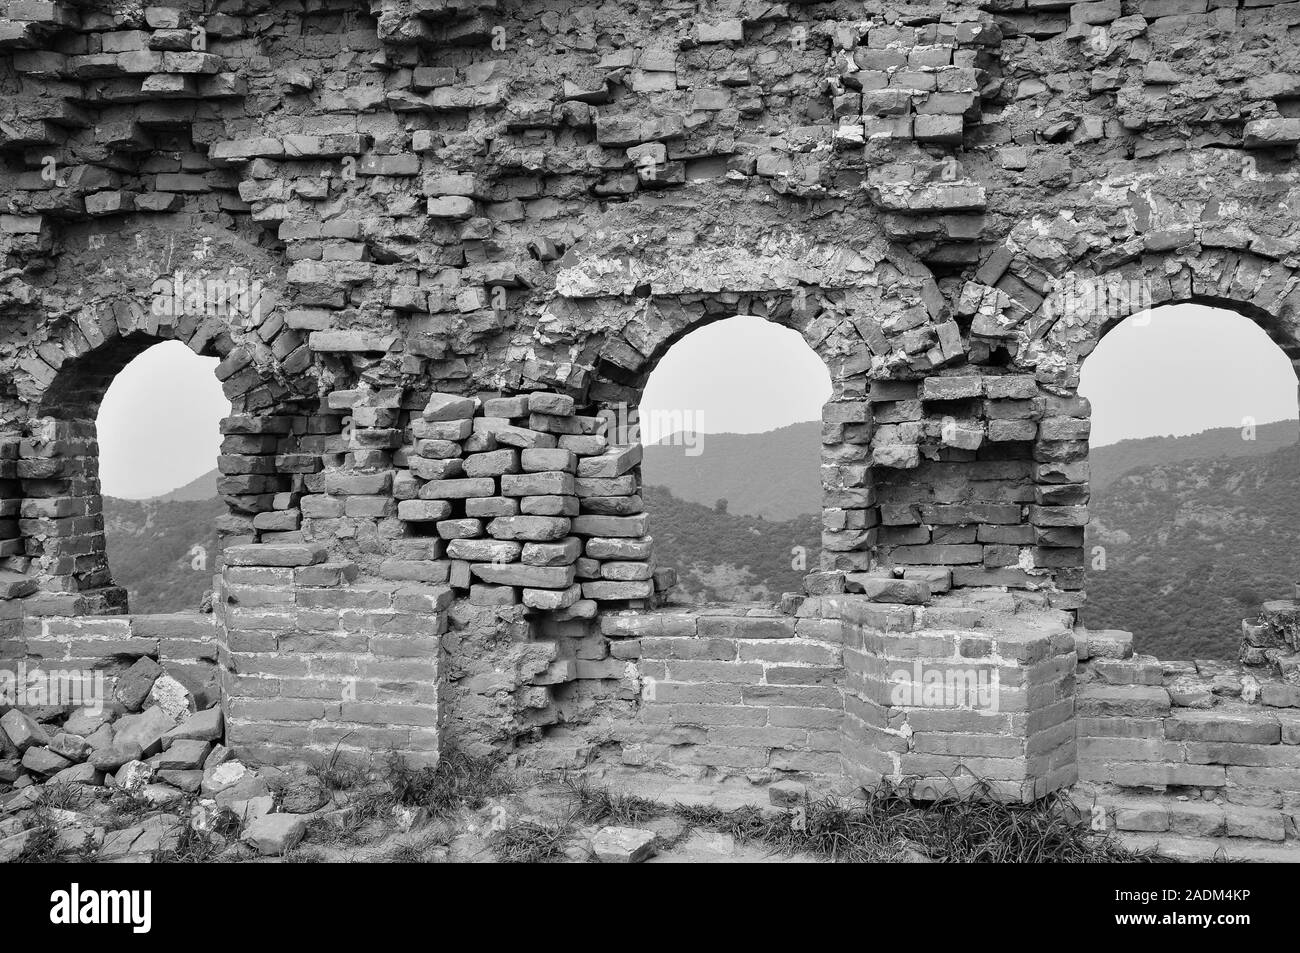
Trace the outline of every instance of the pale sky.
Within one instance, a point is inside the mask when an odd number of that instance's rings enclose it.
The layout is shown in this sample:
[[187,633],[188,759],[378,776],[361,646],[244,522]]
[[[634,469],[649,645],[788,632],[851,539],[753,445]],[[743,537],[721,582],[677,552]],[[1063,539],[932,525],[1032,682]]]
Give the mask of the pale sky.
[[640,407],[642,443],[650,444],[679,429],[696,433],[738,433],[765,432],[797,422],[820,419],[822,405],[830,398],[831,388],[828,369],[797,332],[755,316],[739,316],[715,322],[690,333],[670,349],[649,377]]
[[1091,443],[1098,446],[1136,437],[1191,434],[1217,427],[1241,427],[1247,417],[1259,424],[1297,417],[1297,377],[1288,358],[1254,322],[1234,312],[1194,305],[1174,305],[1134,315],[1109,332],[1082,365],[1080,390],[1092,403]]
[[[1193,434],[1214,427],[1240,427],[1246,417],[1258,424],[1297,417],[1297,382],[1289,361],[1255,324],[1232,312],[1181,304],[1132,317],[1111,332],[1084,362],[1080,390],[1093,404],[1092,443],[1097,446],[1132,437]],[[678,429],[704,433],[756,433],[818,418],[830,392],[829,373],[796,332],[756,317],[741,316],[713,323],[687,335],[672,348],[650,376],[642,404],[642,442],[651,443]],[[200,358],[179,342],[163,342],[139,355],[111,384],[99,412],[100,473],[103,493],[134,500],[168,493],[215,468],[221,440],[217,422],[231,410],[214,375],[216,358]]]
[[172,341],[156,344],[135,358],[112,382],[102,403],[98,418],[101,492],[118,498],[139,499],[165,494],[216,468],[221,438],[217,423],[232,412],[214,372],[218,359],[199,357],[181,342]]
[[[1110,332],[1083,364],[1080,391],[1092,401],[1092,443],[1098,446],[1133,437],[1192,434],[1215,427],[1240,427],[1247,416],[1259,424],[1297,417],[1297,380],[1289,360],[1256,324],[1236,313],[1194,305],[1177,305],[1135,315]],[[796,332],[755,317],[743,316],[716,322],[689,334],[672,347],[649,378],[641,407],[643,443],[652,443],[686,423],[685,430],[703,433],[759,433],[795,422],[820,419],[821,406],[830,395],[829,377],[822,363]],[[656,427],[656,411],[666,427]]]

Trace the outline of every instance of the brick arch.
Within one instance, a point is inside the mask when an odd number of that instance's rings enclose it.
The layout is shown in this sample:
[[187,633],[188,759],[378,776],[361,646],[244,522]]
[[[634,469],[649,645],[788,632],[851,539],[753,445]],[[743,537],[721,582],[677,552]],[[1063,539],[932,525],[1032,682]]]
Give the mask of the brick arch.
[[[823,450],[821,458],[823,532],[820,565],[809,563],[809,570],[852,571],[871,569],[875,562],[876,528],[879,522],[871,460],[871,414],[866,398],[873,366],[879,371],[879,356],[868,343],[868,338],[885,339],[879,328],[909,304],[903,298],[886,300],[862,289],[825,289],[811,287],[765,291],[668,296],[644,299],[627,318],[627,303],[609,301],[609,309],[622,312],[621,330],[604,335],[597,349],[589,395],[594,413],[618,415],[619,407],[638,408],[647,382],[656,366],[677,343],[692,332],[721,320],[742,315],[756,316],[797,332],[827,368],[833,393],[823,409]],[[639,486],[641,473],[638,465],[635,475]],[[611,318],[609,325],[618,326],[618,318]]]
[[[1296,272],[1279,259],[1251,250],[1258,242],[1247,232],[1234,232],[1232,249],[1214,243],[1225,239],[1189,228],[1176,248],[1095,251],[1072,262],[1037,295],[1015,274],[1028,275],[1033,262],[1007,253],[1000,265],[1012,278],[984,269],[985,277],[997,283],[964,290],[967,301],[982,297],[983,307],[974,317],[972,333],[1016,342],[1013,369],[1033,373],[1041,388],[1034,399],[1037,430],[1033,440],[1033,499],[1028,518],[1033,527],[1029,570],[1051,578],[1053,587],[1062,591],[1052,604],[1062,608],[1079,608],[1085,597],[1085,532],[1091,499],[1089,460],[1091,406],[1078,392],[1080,367],[1104,336],[1128,318],[1147,309],[1190,303],[1230,310],[1259,325],[1289,358],[1300,376],[1300,296]],[[1147,239],[1148,245],[1160,245],[1164,238]],[[1125,263],[1098,267],[1119,257]]]
[[[218,490],[230,511],[218,529],[227,542],[254,542],[261,536],[260,514],[268,531],[290,531],[282,513],[303,492],[305,475],[319,469],[319,456],[303,450],[308,418],[315,408],[315,380],[308,362],[295,376],[287,372],[292,366],[258,336],[258,327],[241,312],[212,314],[166,301],[167,281],[156,282],[148,298],[123,296],[86,305],[62,323],[19,364],[26,377],[17,383],[29,411],[9,436],[20,518],[5,524],[11,535],[0,546],[11,565],[37,581],[44,592],[78,593],[79,599],[60,609],[68,614],[126,611],[125,592],[113,585],[104,543],[96,419],[101,402],[113,380],[138,355],[162,341],[179,340],[198,355],[220,358],[215,372],[231,405],[231,414],[220,422],[223,435]],[[280,320],[275,314],[260,316],[262,325]]]
[[[1250,252],[1201,247],[1187,252],[1145,256],[1138,262],[1096,274],[1068,271],[1059,284],[1066,289],[1071,282],[1085,289],[1083,321],[1075,321],[1072,333],[1057,320],[1045,337],[1046,344],[1062,346],[1083,359],[1102,338],[1127,318],[1146,309],[1177,304],[1197,304],[1233,311],[1257,324],[1292,360],[1300,366],[1300,293],[1294,292],[1300,282],[1297,272],[1281,261]],[[1063,316],[1071,313],[1069,292],[1058,296],[1058,311]]]

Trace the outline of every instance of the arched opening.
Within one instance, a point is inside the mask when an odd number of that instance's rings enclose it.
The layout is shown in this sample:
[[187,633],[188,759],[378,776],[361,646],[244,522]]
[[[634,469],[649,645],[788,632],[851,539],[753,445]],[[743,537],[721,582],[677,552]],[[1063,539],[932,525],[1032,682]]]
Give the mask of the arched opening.
[[106,547],[114,582],[128,590],[131,609],[140,614],[198,609],[218,566],[217,520],[227,509],[218,496],[218,460],[222,439],[219,422],[230,413],[230,405],[215,374],[219,359],[197,355],[181,342],[165,341],[146,348],[115,376],[105,392],[96,417],[99,451],[99,481],[103,498]]
[[[307,403],[298,404],[293,388],[232,339],[220,314],[184,314],[175,326],[162,326],[154,309],[129,304],[89,313],[65,330],[60,347],[51,349],[53,370],[22,427],[16,466],[22,518],[8,547],[21,549],[5,565],[36,585],[42,614],[71,615],[127,612],[126,592],[109,565],[101,476],[109,479],[109,492],[135,498],[148,514],[132,521],[148,527],[138,553],[125,555],[115,546],[115,566],[153,588],[158,598],[144,598],[143,607],[149,612],[198,607],[194,594],[206,592],[219,562],[214,529],[225,543],[294,538],[300,525],[297,501],[304,490],[306,476],[319,470],[318,448],[305,446]],[[221,500],[206,507],[184,500],[185,524],[203,526],[162,544],[154,497],[183,489],[179,496]],[[128,431],[144,441],[133,449],[109,446],[109,471],[101,475],[99,436],[115,444]],[[179,556],[168,566],[186,582],[170,584],[150,563],[180,547]],[[125,373],[124,383],[108,398],[110,387]],[[223,437],[216,455],[216,420]],[[100,433],[101,408],[105,409],[104,434]]]
[[669,597],[675,602],[774,601],[784,592],[798,590],[806,574],[819,568],[822,522],[822,407],[833,391],[827,367],[797,331],[758,317],[736,315],[695,329],[673,344],[647,378],[639,406],[640,435],[643,446],[642,485],[658,567],[676,570],[677,582]]
[[1297,380],[1292,361],[1258,324],[1236,312],[1182,303],[1136,314],[1115,325],[1083,364],[1079,392],[1092,403],[1090,450],[1091,497],[1085,543],[1088,598],[1081,615],[1088,627],[1133,631],[1136,650],[1163,659],[1236,658],[1242,617],[1255,616],[1263,600],[1289,597],[1300,572],[1300,550],[1295,546],[1297,467]]

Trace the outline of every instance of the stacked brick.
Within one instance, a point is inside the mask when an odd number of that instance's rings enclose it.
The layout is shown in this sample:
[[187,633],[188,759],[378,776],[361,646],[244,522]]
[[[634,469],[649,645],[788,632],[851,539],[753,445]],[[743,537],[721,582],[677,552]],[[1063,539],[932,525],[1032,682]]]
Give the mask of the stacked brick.
[[841,728],[844,712],[839,620],[785,615],[767,607],[730,606],[707,609],[603,614],[599,630],[608,642],[612,664],[634,662],[641,693],[639,723],[617,726],[623,764],[671,766],[674,770],[702,770],[776,780],[793,776],[828,778],[840,774]]
[[1262,671],[1261,677],[1272,677],[1294,686],[1300,686],[1300,601],[1292,600],[1265,601],[1257,620],[1243,620],[1239,660],[1253,671]]
[[[640,444],[610,446],[602,418],[577,414],[573,397],[534,391],[519,396],[477,398],[435,393],[408,428],[411,441],[404,454],[405,471],[395,479],[398,518],[410,528],[440,540],[444,579],[478,605],[523,605],[572,617],[593,617],[600,602],[648,603],[656,594],[656,577],[639,488]],[[660,588],[672,583],[670,574],[657,576]]]
[[1080,398],[1063,398],[1046,391],[1029,375],[982,375],[958,372],[915,380],[873,381],[868,395],[874,427],[871,449],[879,508],[878,555],[881,562],[898,568],[932,566],[950,567],[953,586],[1055,587],[1053,606],[1076,609],[1083,582],[1083,537],[1088,496],[1087,402]]
[[416,764],[436,763],[439,749],[439,659],[451,593],[445,586],[359,580],[355,564],[329,560],[323,547],[299,543],[228,546],[216,608],[228,657],[223,685],[228,742],[258,761],[282,762],[302,759],[305,754],[327,757],[335,750],[364,759],[370,751],[394,749]]
[[94,700],[91,678],[102,677],[106,697],[111,699],[118,677],[141,658],[154,659],[168,674],[182,683],[199,702],[216,703],[219,692],[219,634],[211,616],[197,613],[168,613],[148,615],[75,616],[29,614],[17,624],[12,641],[7,640],[3,665],[9,672],[17,671],[17,663],[24,662],[28,671],[76,673],[85,682],[80,689],[88,705]]
[[22,497],[17,525],[24,542],[23,550],[8,557],[4,564],[15,572],[46,578],[44,591],[64,594],[43,600],[50,606],[71,608],[78,592],[93,591],[93,612],[121,611],[126,604],[125,591],[112,586],[104,541],[102,503],[99,494],[96,431],[92,420],[43,418],[19,444],[15,471],[20,483]]
[[834,140],[841,147],[864,145],[879,155],[865,182],[873,205],[882,211],[885,234],[906,245],[923,260],[942,267],[977,261],[987,202],[984,186],[965,172],[958,157],[969,127],[979,127],[983,93],[996,85],[1001,70],[996,53],[1003,33],[994,22],[969,20],[917,26],[874,24],[864,28],[838,24],[831,34],[838,74],[832,81],[833,111],[839,121]]
[[[1280,46],[1300,4],[1209,5],[1203,0],[1019,4],[982,12],[934,4],[813,11],[799,3],[751,6],[725,17],[685,8],[442,2],[290,5],[233,0],[215,14],[149,7],[104,11],[40,0],[12,0],[0,21],[9,96],[0,107],[5,392],[0,443],[0,624],[6,655],[35,618],[58,630],[60,615],[121,611],[104,562],[92,425],[63,401],[71,371],[92,399],[143,343],[171,337],[223,360],[217,373],[233,406],[220,458],[229,590],[218,599],[235,736],[269,758],[329,749],[339,737],[433,755],[440,677],[460,726],[491,720],[494,744],[562,725],[567,738],[590,716],[592,751],[616,735],[627,761],[758,772],[825,769],[831,721],[843,716],[846,769],[892,778],[979,767],[1014,797],[1065,781],[1069,751],[1059,719],[1070,683],[1056,633],[1016,635],[929,597],[952,587],[1005,586],[1034,608],[1075,609],[1081,597],[1088,405],[1077,396],[1079,365],[1111,325],[1136,310],[1175,301],[1233,302],[1292,346],[1300,314],[1300,259],[1288,192],[1300,121],[1286,115],[1300,88]],[[592,634],[597,609],[652,605],[671,577],[653,568],[634,447],[610,446],[594,423],[600,409],[638,404],[646,376],[671,344],[710,319],[753,313],[798,330],[831,370],[835,395],[825,411],[823,565],[793,621],[739,608],[672,622],[681,635]],[[1126,705],[1221,701],[1266,707],[1279,725],[1202,764],[1179,726],[1141,754],[1149,780],[1225,775],[1230,804],[1287,813],[1290,771],[1283,707],[1295,682],[1295,628],[1282,607],[1245,629],[1239,696],[1204,663],[1165,663],[1156,687],[1151,663],[1090,663]],[[939,672],[963,659],[998,670],[1016,710],[974,714],[896,703],[880,693],[913,642]],[[207,277],[243,264],[287,304],[252,315],[157,314],[149,288],[182,260]],[[457,612],[457,648],[440,671],[432,640]],[[646,723],[625,718],[642,681],[678,700],[645,699]],[[837,675],[844,604],[858,613]],[[1117,713],[1113,736],[1139,728]],[[821,689],[838,684],[845,712]]]
[[[247,59],[233,43],[234,64],[213,50],[239,35],[238,20],[227,16],[197,17],[185,9],[153,7],[131,17],[64,3],[17,0],[8,4],[0,24],[0,49],[10,52],[19,95],[6,101],[1,141],[6,149],[24,152],[25,171],[9,174],[9,192],[17,199],[0,223],[7,249],[25,256],[51,252],[60,218],[94,218],[132,213],[156,214],[175,211],[192,198],[204,198],[211,211],[244,211],[234,178],[213,166],[191,134],[190,124],[246,94],[246,82],[228,68],[245,66]],[[158,135],[175,153],[169,159],[151,155]],[[58,95],[40,95],[54,88]]]
[[1081,632],[1077,641],[1082,673],[1078,696],[1079,772],[1082,789],[1076,799],[1103,815],[1108,825],[1142,847],[1157,842],[1187,859],[1209,859],[1217,850],[1230,859],[1268,859],[1269,846],[1300,837],[1300,685],[1260,668],[1213,661],[1164,662],[1132,653],[1132,635],[1121,632]]

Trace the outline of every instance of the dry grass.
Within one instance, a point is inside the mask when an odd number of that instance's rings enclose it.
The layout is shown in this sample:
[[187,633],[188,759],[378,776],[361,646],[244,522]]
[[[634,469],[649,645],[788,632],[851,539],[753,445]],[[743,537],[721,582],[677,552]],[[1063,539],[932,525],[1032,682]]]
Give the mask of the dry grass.
[[488,843],[497,861],[504,863],[545,863],[565,860],[565,852],[574,833],[572,823],[567,817],[551,823],[528,820],[516,821],[490,835]]
[[954,863],[1037,863],[1140,862],[1151,858],[1125,850],[1114,837],[1081,825],[1066,799],[1055,794],[1028,805],[999,802],[988,796],[988,789],[978,786],[967,794],[930,802],[917,802],[889,784],[864,794],[864,801],[845,804],[833,799],[807,800],[795,810],[767,811],[752,807],[732,810],[678,804],[671,807],[592,790],[583,784],[570,784],[569,791],[576,814],[591,823],[607,820],[619,824],[669,813],[689,827],[703,828],[730,834],[738,842],[763,847],[775,854],[807,854],[834,862],[891,862],[924,860]]

